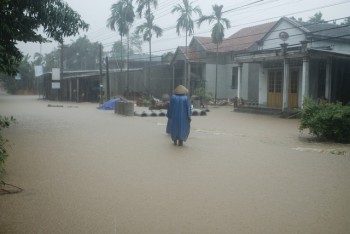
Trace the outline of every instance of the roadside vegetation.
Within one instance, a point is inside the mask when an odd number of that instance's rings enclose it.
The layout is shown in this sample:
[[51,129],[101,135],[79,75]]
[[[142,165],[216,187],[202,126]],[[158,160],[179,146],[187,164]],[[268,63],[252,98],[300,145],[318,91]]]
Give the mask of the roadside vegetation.
[[301,123],[299,128],[300,130],[309,129],[310,133],[322,139],[324,139],[342,143],[350,143],[350,103],[343,105],[339,102],[335,103],[317,103],[309,98],[304,98],[304,105],[301,111]]
[[6,145],[8,142],[8,140],[2,136],[2,130],[6,128],[9,128],[10,124],[15,122],[15,118],[13,116],[9,117],[3,116],[0,115],[0,179],[3,174],[4,174],[5,170],[4,168],[5,160],[8,156],[7,150],[6,149]]

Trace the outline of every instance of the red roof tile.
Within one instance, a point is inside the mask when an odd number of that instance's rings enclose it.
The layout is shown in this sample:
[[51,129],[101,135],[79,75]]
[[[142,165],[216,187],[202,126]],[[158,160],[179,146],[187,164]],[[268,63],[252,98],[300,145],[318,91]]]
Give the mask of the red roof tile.
[[[250,27],[244,28],[240,30],[226,39],[219,46],[217,51],[221,52],[240,51],[248,49],[252,46],[259,40],[275,25],[277,21],[276,22],[272,22],[258,25]],[[195,37],[200,44],[208,51],[212,52],[216,52],[216,44],[212,42],[211,37]]]
[[195,49],[191,47],[187,47],[187,55],[186,52],[186,47],[179,47],[179,48],[184,55],[186,54],[187,61],[188,60],[192,62],[201,62],[201,59],[200,52],[195,50]]

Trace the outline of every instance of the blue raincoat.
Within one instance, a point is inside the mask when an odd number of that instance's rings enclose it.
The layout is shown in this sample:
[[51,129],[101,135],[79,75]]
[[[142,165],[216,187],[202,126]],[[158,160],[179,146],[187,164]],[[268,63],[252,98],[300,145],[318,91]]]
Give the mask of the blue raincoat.
[[167,116],[168,120],[166,132],[171,135],[171,137],[173,141],[178,140],[186,141],[188,137],[190,130],[190,121],[192,113],[191,109],[191,105],[188,96],[184,95],[178,95],[178,94],[171,97],[167,113]]

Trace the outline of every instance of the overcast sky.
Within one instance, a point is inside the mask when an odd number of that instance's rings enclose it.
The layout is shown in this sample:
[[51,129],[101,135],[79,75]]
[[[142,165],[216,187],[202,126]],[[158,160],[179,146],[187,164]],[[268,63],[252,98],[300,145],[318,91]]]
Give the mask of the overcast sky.
[[[247,0],[217,0],[213,1],[207,0],[193,0],[193,6],[199,5],[204,15],[210,15],[212,12],[212,5],[216,4],[224,6],[223,11],[231,10],[223,15],[231,21],[231,28],[225,32],[225,37],[227,37],[244,27],[255,25],[278,20],[282,16],[301,18],[306,21],[317,12],[322,12],[324,20],[334,20],[350,16],[350,0]],[[120,40],[120,36],[106,27],[106,23],[107,19],[110,15],[110,6],[119,0],[103,0],[99,1],[93,0],[66,0],[70,7],[79,13],[84,21],[88,23],[90,27],[88,32],[81,32],[80,36],[86,35],[91,42],[99,42],[104,45],[105,51],[109,50],[114,41]],[[182,2],[182,0],[158,0],[158,7],[154,12],[156,20],[156,24],[164,30],[162,38],[153,38],[152,43],[152,53],[157,54],[162,54],[170,51],[174,51],[179,46],[185,46],[185,34],[177,35],[175,27],[178,14],[171,14],[171,10],[173,6]],[[58,46],[57,42],[40,45],[32,43],[19,43],[19,48],[24,54],[28,54],[32,56],[35,52],[48,53]],[[199,29],[196,25],[195,32],[195,36],[206,36],[210,37],[211,26],[204,22]],[[142,23],[143,19],[135,18],[134,27]],[[66,38],[64,42],[68,44],[79,37]],[[148,53],[148,43],[143,43],[143,52]],[[134,0],[135,5],[137,0]]]

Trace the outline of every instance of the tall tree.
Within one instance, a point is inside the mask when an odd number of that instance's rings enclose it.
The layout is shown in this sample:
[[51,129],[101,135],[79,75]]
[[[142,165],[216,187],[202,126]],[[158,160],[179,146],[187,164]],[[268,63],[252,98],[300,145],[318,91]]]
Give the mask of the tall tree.
[[134,33],[130,35],[129,45],[128,47],[127,43],[123,43],[119,40],[113,43],[113,45],[111,51],[111,57],[118,58],[120,57],[122,49],[123,51],[127,51],[130,55],[136,54],[140,54],[142,51],[142,39],[138,34]]
[[130,37],[130,45],[131,47],[130,52],[131,50],[134,54],[138,54],[142,53],[142,42],[143,44],[142,37],[140,35],[134,32],[133,32]]
[[[111,16],[108,18],[107,23],[107,27],[114,31],[118,31],[121,38],[121,44],[123,44],[123,37],[128,35],[131,26],[134,21],[135,15],[134,10],[133,12],[132,0],[121,0],[111,6]],[[121,52],[121,62],[123,59],[123,49]]]
[[213,21],[214,24],[211,35],[212,42],[216,44],[216,71],[215,90],[215,103],[216,105],[217,97],[217,92],[218,60],[218,50],[219,44],[223,43],[225,27],[227,29],[231,27],[229,19],[223,18],[223,5],[213,5],[212,7],[213,11],[212,15],[204,15],[199,18],[198,23],[199,27],[202,23],[207,21],[210,25]]
[[41,54],[36,52],[34,55],[34,59],[33,64],[36,65],[43,65],[44,61],[44,56]]
[[75,70],[98,69],[100,65],[96,62],[99,61],[99,44],[90,42],[90,41],[85,35],[84,37],[80,37],[69,45],[65,46],[65,57],[68,58],[65,62],[65,68],[68,70]]
[[136,0],[136,1],[138,5],[136,12],[137,12],[139,17],[141,18],[143,14],[146,21],[146,22],[136,28],[135,32],[138,34],[142,33],[143,35],[143,39],[144,41],[148,41],[149,45],[149,57],[148,78],[149,82],[148,87],[148,92],[150,92],[150,83],[151,70],[150,68],[152,60],[152,51],[151,47],[152,36],[152,32],[155,32],[157,38],[158,37],[162,36],[162,29],[156,25],[154,23],[154,16],[152,13],[152,6],[155,10],[156,9],[158,5],[158,0]]
[[55,49],[49,53],[44,55],[44,72],[51,72],[52,70],[52,68],[56,68],[59,67],[60,57],[60,50],[56,49]]
[[3,82],[6,89],[10,94],[15,94],[20,91],[21,92],[30,92],[33,90],[34,80],[34,69],[33,65],[34,65],[30,60],[30,56],[28,55],[24,55],[26,56],[23,56],[21,61],[18,67],[18,72],[16,76],[17,77],[16,79],[11,75],[4,74],[0,74],[0,78]]
[[69,5],[62,0],[6,0],[2,0],[0,3],[0,17],[1,21],[0,34],[0,72],[4,72],[8,74],[15,74],[23,56],[16,46],[18,41],[29,42],[37,42],[41,43],[49,40],[38,33],[38,30],[41,26],[47,37],[62,43],[64,37],[73,36],[79,33],[79,29],[88,30],[88,25],[81,19],[79,14],[69,7]]
[[[202,12],[199,6],[192,7],[192,3],[194,2],[190,2],[187,0],[183,0],[183,1],[182,5],[178,4],[173,7],[171,12],[173,13],[177,12],[181,15],[180,16],[177,20],[176,31],[178,35],[180,35],[180,31],[184,29],[186,36],[185,38],[186,50],[185,52],[187,56],[187,37],[193,35],[194,31],[194,22],[192,18],[192,14],[194,13],[199,15],[200,17],[202,14]],[[188,76],[187,65],[187,63],[185,63],[186,81],[188,78],[188,82],[187,86],[190,91],[190,77],[186,77]]]
[[310,17],[308,21],[310,23],[316,23],[314,24],[321,23],[326,23],[328,22],[323,19],[322,18],[323,14],[320,12],[318,12],[313,15],[315,16]]
[[[129,34],[130,28],[135,18],[135,14],[133,9],[132,0],[118,0],[120,1],[112,5],[111,10],[111,15],[109,19],[107,21],[107,26],[111,28],[111,29],[115,31],[117,26],[117,29],[121,37],[121,44],[123,44],[123,36],[127,35],[127,62],[128,64],[129,56]],[[122,63],[120,67],[120,68],[122,72],[123,62],[123,47],[121,47],[121,61]],[[128,86],[128,69],[127,71],[127,88]]]
[[146,17],[151,15],[151,8],[154,7],[152,8],[156,9],[158,5],[158,0],[136,0],[138,6],[136,11],[141,19],[143,13],[145,13],[145,15]]
[[343,26],[350,25],[350,17],[346,17],[342,23],[339,25],[345,25]]

